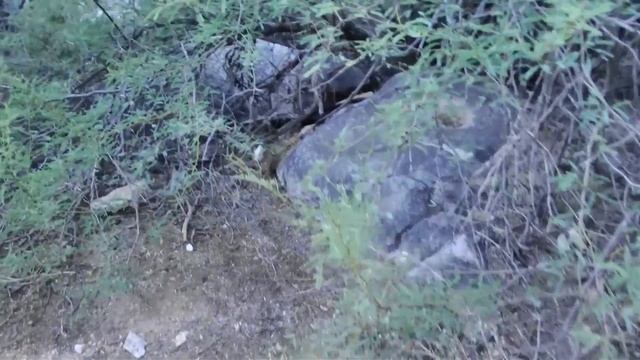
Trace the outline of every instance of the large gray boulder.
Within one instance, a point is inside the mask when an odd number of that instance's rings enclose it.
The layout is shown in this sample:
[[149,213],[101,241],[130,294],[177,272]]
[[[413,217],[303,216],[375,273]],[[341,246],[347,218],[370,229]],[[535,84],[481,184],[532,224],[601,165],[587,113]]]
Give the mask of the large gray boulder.
[[[414,260],[424,263],[451,264],[455,258],[469,264],[477,264],[479,259],[471,260],[469,249],[474,248],[463,228],[442,227],[448,222],[441,220],[457,217],[454,212],[464,197],[467,190],[466,178],[493,155],[504,144],[509,120],[514,116],[509,106],[483,86],[460,83],[436,94],[420,91],[431,84],[428,79],[405,74],[395,76],[369,99],[346,107],[334,114],[301,141],[279,165],[277,175],[290,196],[313,203],[321,197],[338,198],[342,194],[361,193],[376,206],[379,218],[379,227],[375,241],[389,250],[406,252],[413,255]],[[434,256],[439,256],[439,260],[427,260]]]

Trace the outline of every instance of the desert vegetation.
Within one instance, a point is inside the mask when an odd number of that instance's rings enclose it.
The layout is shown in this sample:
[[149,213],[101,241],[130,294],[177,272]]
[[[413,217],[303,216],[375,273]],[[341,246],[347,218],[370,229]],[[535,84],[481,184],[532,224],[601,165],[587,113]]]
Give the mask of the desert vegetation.
[[[98,323],[102,318],[89,311],[102,301],[141,291],[141,278],[162,282],[159,254],[214,253],[230,271],[205,275],[231,281],[229,288],[275,301],[279,312],[292,311],[296,316],[256,318],[255,347],[238,348],[223,330],[215,335],[222,340],[199,348],[157,349],[157,356],[314,358],[525,359],[640,358],[637,329],[639,320],[640,130],[640,4],[630,0],[453,0],[161,0],[0,0],[0,266],[2,332],[28,334],[0,343],[5,350],[68,344],[59,334],[83,335],[82,317]],[[50,314],[56,326],[49,324],[31,319],[36,314]],[[178,254],[170,261],[179,269],[191,259]],[[250,223],[241,242],[231,230]],[[173,226],[177,246],[162,242]],[[278,221],[260,222],[266,211]],[[208,272],[204,261],[190,270]],[[25,330],[40,326],[47,335]],[[95,356],[116,356],[108,350]]]

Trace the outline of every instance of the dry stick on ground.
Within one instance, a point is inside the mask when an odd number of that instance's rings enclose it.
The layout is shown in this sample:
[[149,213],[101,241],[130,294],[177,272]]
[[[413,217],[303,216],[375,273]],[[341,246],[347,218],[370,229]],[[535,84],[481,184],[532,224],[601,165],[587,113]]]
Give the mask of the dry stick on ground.
[[56,98],[47,100],[46,102],[62,101],[70,99],[79,98],[89,97],[94,95],[109,94],[117,93],[122,92],[122,90],[116,89],[101,89],[99,90],[94,90],[89,92],[76,94],[70,94],[61,98]]
[[134,206],[136,225],[136,236],[133,244],[129,253],[127,257],[126,263],[129,263],[131,257],[138,243],[140,236],[140,230],[139,209],[139,204],[136,198],[134,202]]
[[[321,87],[325,86],[349,69],[352,66],[346,66],[329,79],[322,83],[316,85],[310,90],[314,93],[316,105],[319,107],[319,114],[324,116],[324,118],[336,113],[350,103],[358,94],[372,75],[375,70],[379,67],[380,61],[377,59],[357,86],[346,99],[341,101],[341,105],[328,114],[324,114],[323,104],[318,91]],[[294,121],[289,122],[283,126],[278,131],[279,134],[283,134],[292,129],[311,115],[315,110],[312,109],[310,112],[300,117]]]
[[23,285],[29,284],[36,280],[48,279],[52,279],[59,276],[64,275],[73,275],[77,272],[73,271],[61,271],[53,273],[43,273],[45,274],[40,273],[18,278],[7,276],[0,277],[0,285],[16,284],[17,283]]

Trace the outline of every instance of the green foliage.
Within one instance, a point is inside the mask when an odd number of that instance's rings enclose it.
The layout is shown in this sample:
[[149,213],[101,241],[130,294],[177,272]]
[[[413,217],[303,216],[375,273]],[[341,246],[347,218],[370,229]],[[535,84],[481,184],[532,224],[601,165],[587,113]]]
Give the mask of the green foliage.
[[[228,148],[241,153],[248,153],[253,142],[240,128],[222,116],[212,115],[206,101],[194,97],[197,89],[196,74],[207,47],[235,34],[237,24],[221,18],[218,31],[224,36],[213,39],[202,35],[184,46],[194,53],[174,52],[175,46],[171,39],[186,35],[189,25],[168,26],[170,19],[158,17],[158,24],[144,20],[153,8],[143,1],[138,9],[105,6],[127,38],[132,39],[139,27],[148,26],[153,29],[129,44],[93,1],[47,1],[40,3],[32,2],[16,16],[9,18],[8,30],[0,41],[0,49],[6,54],[0,68],[1,100],[0,113],[0,278],[3,284],[36,283],[61,270],[77,249],[78,239],[88,239],[103,231],[97,218],[88,211],[87,203],[104,192],[134,179],[151,180],[150,169],[161,156],[178,168],[169,189],[162,194],[167,199],[177,199],[203,175],[198,165],[202,158],[202,139],[210,138],[222,153]],[[102,175],[104,163],[115,163],[119,171],[108,176]],[[82,84],[89,79],[89,90],[78,87],[80,94],[73,94],[74,84]],[[74,230],[75,224],[82,224],[81,233]],[[105,88],[93,95],[95,85]]]
[[[49,101],[60,94],[61,86],[56,83],[29,82],[18,78],[5,78],[12,90],[11,97],[0,111],[3,147],[0,151],[0,175],[3,179],[2,190],[2,203],[6,208],[3,220],[13,225],[7,235],[29,229],[42,229],[51,230],[57,228],[61,209],[69,206],[74,200],[72,184],[81,178],[82,172],[94,163],[100,150],[101,126],[97,119],[105,112],[104,106],[97,106],[84,114],[78,115],[71,113],[57,102]],[[79,141],[86,135],[98,141],[90,142]]]
[[10,35],[1,37],[0,46],[4,51],[8,51],[10,55],[6,57],[7,61],[22,72],[38,76],[50,76],[55,75],[68,79],[74,68],[103,59],[108,59],[113,55],[114,49],[110,35],[110,24],[103,18],[95,19],[96,9],[92,1],[62,1],[28,2],[27,6],[14,17],[10,18],[10,24],[16,28]]
[[357,195],[348,197],[344,192],[338,201],[323,200],[317,208],[304,207],[304,218],[308,220],[307,226],[314,230],[312,264],[315,268],[316,284],[321,287],[328,276],[334,280],[337,275],[346,285],[337,304],[333,318],[325,322],[312,341],[305,341],[298,351],[302,357],[314,356],[318,358],[392,358],[403,357],[410,353],[418,354],[429,348],[428,354],[449,357],[456,353],[450,350],[458,346],[456,334],[463,331],[474,337],[478,331],[465,325],[471,318],[493,316],[496,312],[496,285],[486,281],[471,288],[462,288],[457,285],[459,279],[425,285],[406,280],[407,267],[380,260],[372,244],[377,225],[377,212],[370,202]]
[[[616,75],[607,69],[624,52],[638,47],[638,5],[631,1],[528,0],[468,2],[363,0],[272,0],[268,1],[190,0],[141,1],[137,9],[108,7],[118,28],[90,1],[33,1],[10,21],[0,43],[4,56],[0,69],[0,285],[33,283],[60,275],[84,238],[88,247],[117,243],[109,235],[110,218],[96,218],[87,209],[87,202],[104,191],[138,178],[150,178],[149,169],[162,157],[174,170],[169,188],[161,194],[164,200],[179,200],[202,176],[202,142],[222,144],[220,152],[247,154],[255,143],[236,122],[213,110],[207,92],[199,88],[195,75],[212,48],[236,42],[247,48],[242,62],[251,64],[253,42],[268,23],[292,23],[303,29],[295,41],[312,52],[304,59],[309,78],[338,57],[349,67],[365,59],[421,76],[402,101],[381,110],[386,125],[368,132],[397,147],[413,144],[415,133],[435,126],[428,116],[438,105],[438,96],[454,81],[478,82],[490,87],[523,115],[512,126],[512,152],[498,158],[476,206],[493,217],[491,223],[475,224],[479,237],[488,238],[505,268],[493,269],[498,276],[473,278],[475,286],[462,285],[460,276],[425,285],[406,280],[406,268],[386,262],[372,243],[378,212],[359,189],[335,202],[321,198],[319,207],[301,206],[304,217],[313,232],[313,265],[319,286],[329,277],[344,284],[333,318],[299,350],[306,355],[348,358],[467,357],[469,349],[485,348],[478,356],[493,356],[490,349],[501,346],[501,354],[536,357],[569,339],[585,354],[589,351],[605,359],[631,355],[637,343],[635,334],[640,316],[637,249],[638,186],[627,157],[638,137],[632,110],[638,96],[618,98],[607,82]],[[107,249],[100,289],[116,290],[127,288],[119,259]],[[346,24],[356,24],[374,35],[364,40],[349,40],[342,34]],[[246,170],[239,178],[277,191],[277,185]],[[637,79],[621,87],[624,93],[637,93]],[[85,89],[75,87],[92,74],[98,79]],[[105,171],[105,164],[117,164],[125,174]],[[567,135],[565,139],[545,138],[546,133]],[[621,66],[638,60],[627,53]],[[344,151],[353,139],[339,139]],[[604,165],[609,174],[595,171]],[[106,92],[91,95],[98,87]]]
[[[534,1],[489,2],[472,17],[476,4],[408,1],[391,5],[381,1],[355,1],[317,2],[304,11],[302,2],[292,2],[290,10],[302,22],[319,30],[305,36],[304,44],[318,50],[307,60],[314,72],[333,55],[331,50],[341,44],[341,26],[351,20],[374,30],[375,37],[351,43],[360,58],[386,59],[398,53],[407,39],[421,40],[420,56],[411,71],[432,76],[407,93],[407,102],[389,105],[381,115],[392,125],[380,130],[366,129],[378,139],[399,147],[419,130],[433,125],[415,120],[406,114],[425,114],[434,108],[434,95],[456,80],[488,84],[517,110],[533,111],[534,116],[549,117],[540,121],[540,128],[550,123],[560,128],[577,130],[563,160],[570,170],[559,171],[549,157],[540,164],[519,165],[517,153],[501,159],[503,172],[495,181],[538,178],[545,182],[548,195],[536,198],[539,185],[514,185],[489,190],[495,211],[513,236],[522,231],[514,220],[521,216],[536,218],[535,201],[548,202],[550,223],[535,224],[537,220],[526,219],[526,226],[542,226],[543,236],[554,238],[559,252],[535,251],[545,265],[531,275],[521,275],[514,264],[501,281],[509,283],[519,278],[527,284],[526,304],[515,311],[540,319],[545,331],[564,341],[568,331],[583,355],[592,350],[606,359],[630,355],[640,310],[635,304],[633,285],[620,277],[635,271],[637,228],[619,220],[629,216],[637,226],[638,200],[621,201],[621,181],[629,192],[635,192],[638,184],[601,177],[590,167],[596,160],[610,164],[613,155],[621,162],[621,153],[608,150],[627,130],[611,135],[607,127],[630,129],[630,117],[594,78],[602,80],[602,65],[612,60],[615,48],[638,40],[617,37],[612,27],[640,14],[640,7],[628,1],[548,1],[542,6]],[[486,283],[475,289],[448,283],[413,288],[397,269],[375,260],[377,253],[370,248],[376,210],[362,202],[363,195],[357,192],[336,202],[321,201],[321,206],[306,217],[315,229],[313,262],[320,278],[327,268],[334,268],[346,285],[334,317],[309,345],[308,352],[319,357],[397,358],[426,356],[430,358],[466,357],[466,351],[452,339],[466,320],[457,310],[476,315],[479,323],[491,323],[495,315],[511,304],[512,293]],[[560,328],[541,311],[569,296],[556,315],[562,321]],[[513,151],[528,154],[541,144],[520,141]],[[512,236],[500,236],[500,248],[520,248]],[[536,78],[540,79],[537,97],[521,92]],[[509,329],[520,326],[505,317],[500,321],[506,338],[510,338]],[[358,139],[338,139],[339,152]],[[602,253],[612,241],[620,241],[614,253]],[[512,125],[528,137],[525,120]],[[476,299],[460,308],[451,299]],[[579,289],[573,296],[562,293],[573,286]],[[497,230],[489,232],[490,238],[501,234],[493,223],[488,225]],[[416,345],[416,338],[430,344],[426,349]],[[594,279],[600,290],[593,290],[594,282],[584,282],[584,277]],[[529,344],[536,350],[534,333],[530,333]],[[436,308],[423,318],[420,310]],[[611,330],[607,322],[616,322],[617,331]],[[465,333],[467,347],[474,336]],[[555,112],[573,114],[564,119]],[[636,126],[630,138],[638,140]],[[510,255],[504,259],[507,264],[515,262]],[[484,340],[480,342],[488,349],[493,346]],[[611,170],[619,174],[625,171],[615,167]],[[629,287],[617,287],[619,280]],[[626,53],[628,61],[637,56]],[[590,303],[582,304],[586,295]]]
[[[59,97],[64,88],[60,83],[26,79],[12,74],[4,66],[0,71],[0,82],[10,90],[10,96],[0,111],[1,144],[0,149],[0,202],[2,213],[0,240],[5,246],[6,253],[0,261],[0,269],[3,278],[12,279],[28,278],[39,272],[50,273],[66,261],[71,252],[65,241],[66,222],[83,195],[77,187],[96,161],[101,150],[101,126],[98,118],[105,112],[104,106],[99,105],[82,114],[72,113],[58,101],[51,101]],[[40,232],[48,233],[61,241],[23,248],[17,245],[20,239]],[[86,137],[93,138],[92,142],[83,141]]]

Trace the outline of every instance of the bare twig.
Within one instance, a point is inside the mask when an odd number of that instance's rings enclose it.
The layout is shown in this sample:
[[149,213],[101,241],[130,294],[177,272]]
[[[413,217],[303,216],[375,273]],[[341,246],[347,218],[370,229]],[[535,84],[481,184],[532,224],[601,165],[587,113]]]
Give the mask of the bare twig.
[[612,164],[607,155],[603,151],[602,155],[605,160],[612,169],[617,173],[624,178],[629,185],[630,186],[636,188],[640,188],[640,184],[636,183],[629,178],[624,172],[617,167]]
[[367,82],[373,73],[379,66],[379,61],[375,61],[373,65],[369,69],[358,85],[342,103],[338,108],[334,110],[334,113],[337,112],[352,101],[356,95],[358,95],[361,90]]
[[139,209],[139,205],[137,201],[134,204],[135,217],[136,225],[136,233],[135,237],[134,242],[131,249],[126,261],[128,263],[135,249],[136,248],[140,238],[140,228]]
[[119,89],[103,89],[101,90],[94,90],[89,92],[83,93],[74,94],[70,94],[61,98],[56,98],[48,100],[46,102],[62,101],[70,99],[78,98],[82,98],[89,97],[94,95],[107,94],[119,93],[123,91]]
[[130,45],[131,41],[124,33],[119,26],[112,17],[107,11],[100,3],[98,0],[93,0],[94,4],[100,9],[114,26],[115,28],[124,39]]
[[41,274],[35,274],[27,276],[20,278],[16,278],[8,276],[0,277],[0,285],[17,284],[15,283],[24,284],[28,284],[36,280],[49,279],[57,277],[63,275],[72,275],[76,273],[73,271],[62,271],[58,272]]
[[[562,334],[566,336],[569,332],[577,319],[581,308],[584,303],[584,299],[586,292],[594,285],[602,270],[596,266],[591,273],[588,279],[581,288],[580,294],[582,295],[577,298],[569,312],[562,326]],[[614,251],[622,241],[632,219],[632,214],[626,213],[616,228],[602,252],[602,258],[606,260]]]

